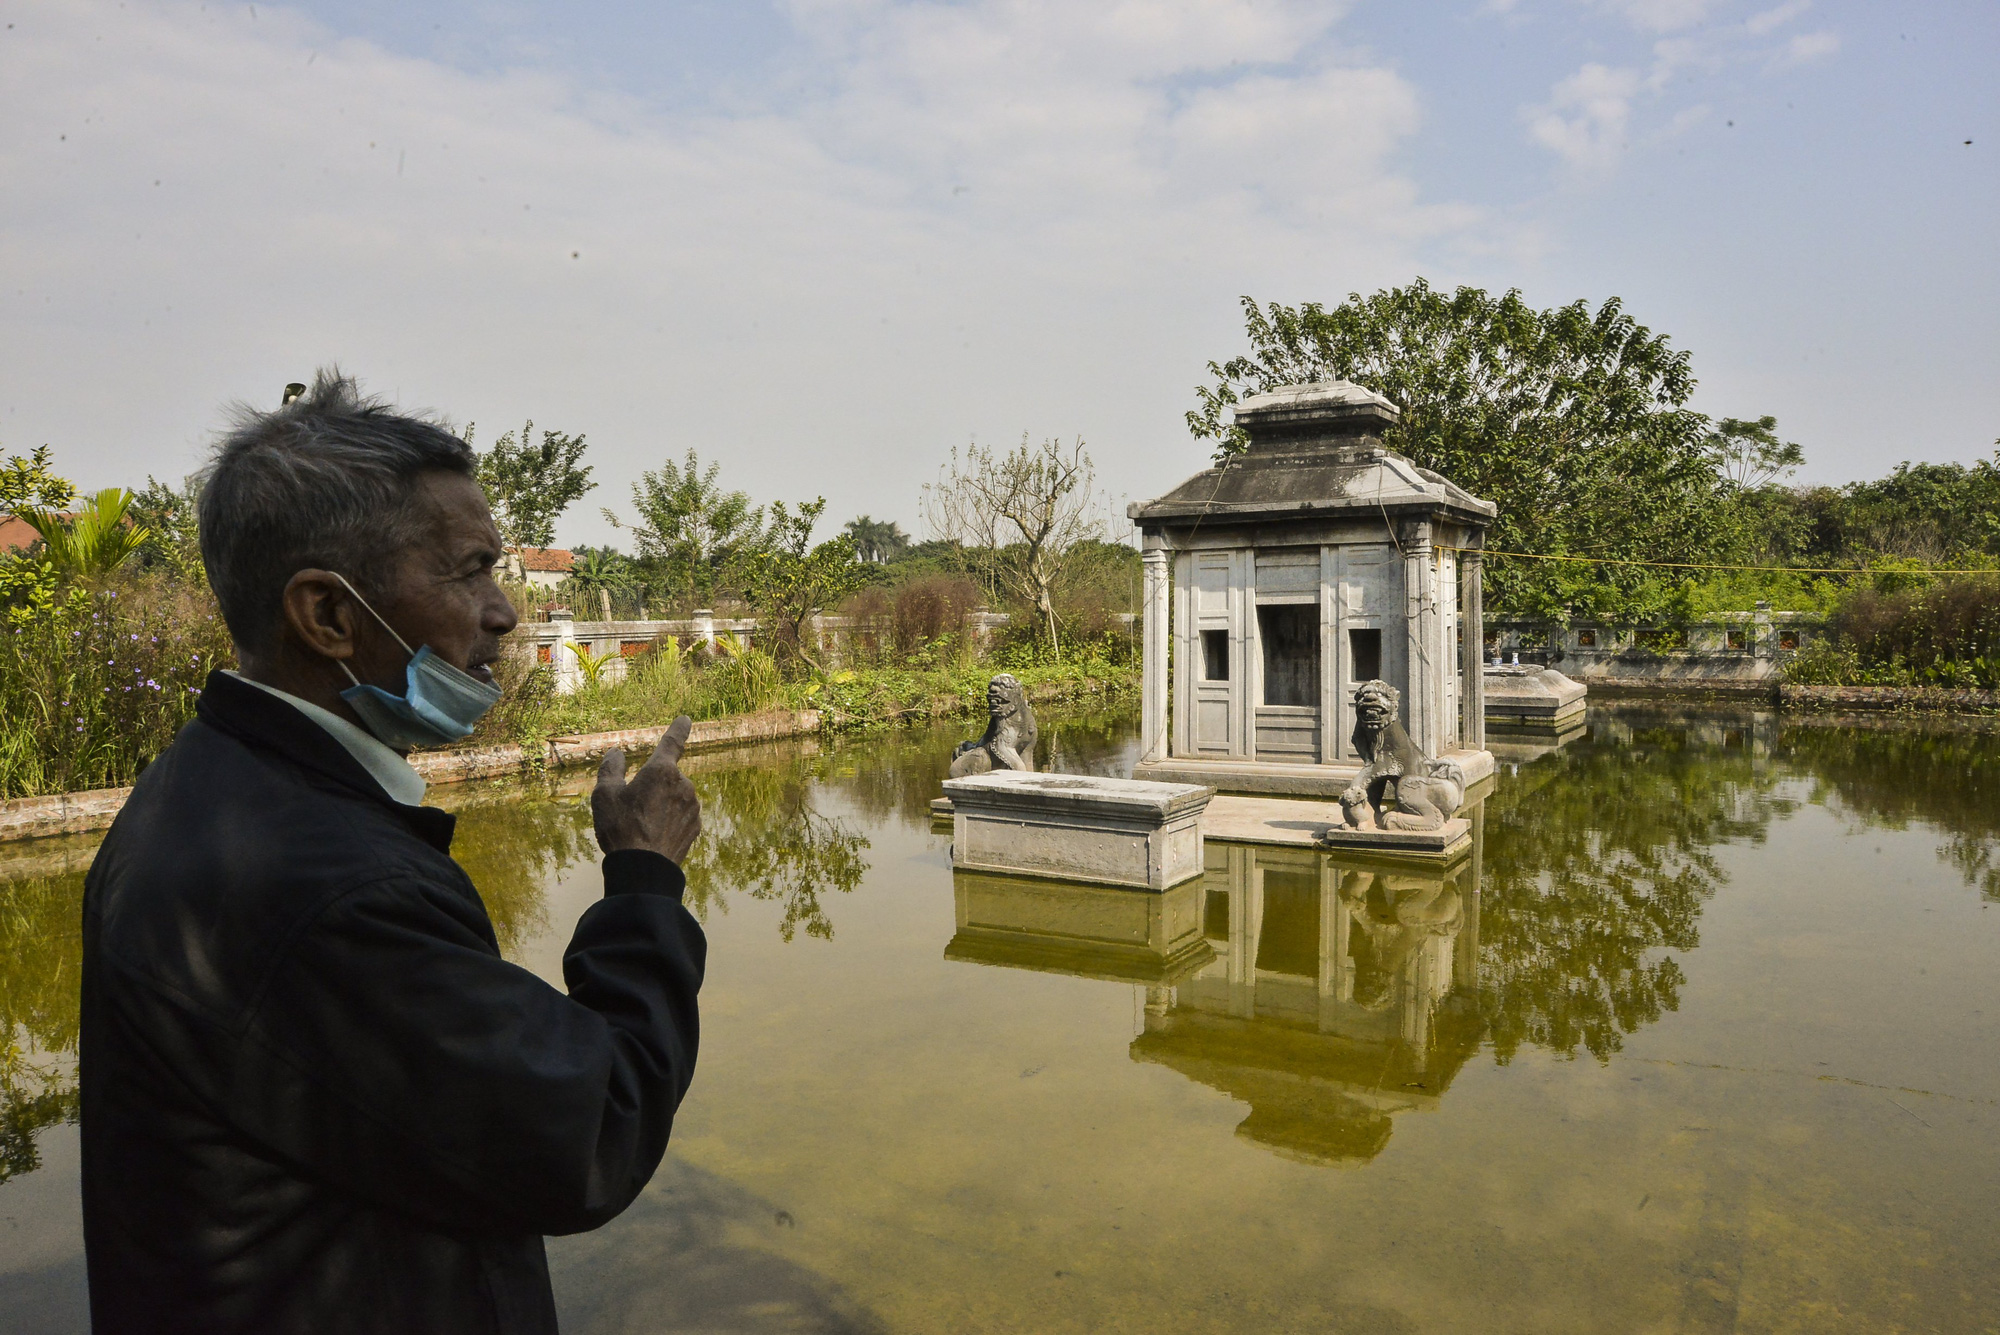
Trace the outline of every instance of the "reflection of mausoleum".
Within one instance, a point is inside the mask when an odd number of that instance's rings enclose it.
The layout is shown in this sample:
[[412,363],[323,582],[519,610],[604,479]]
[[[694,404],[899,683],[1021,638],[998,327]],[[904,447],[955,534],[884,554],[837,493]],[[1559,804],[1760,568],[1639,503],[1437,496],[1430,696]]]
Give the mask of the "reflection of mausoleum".
[[1161,1064],[1251,1105],[1238,1133],[1289,1157],[1324,1163],[1366,1162],[1388,1143],[1395,1114],[1434,1106],[1478,1044],[1481,1028],[1473,992],[1477,984],[1479,840],[1472,853],[1443,868],[1410,869],[1306,850],[1210,844],[1204,888],[1204,933],[1216,952],[1214,961],[1178,984],[1150,989],[1145,1032],[1132,1043],[1133,1059]]

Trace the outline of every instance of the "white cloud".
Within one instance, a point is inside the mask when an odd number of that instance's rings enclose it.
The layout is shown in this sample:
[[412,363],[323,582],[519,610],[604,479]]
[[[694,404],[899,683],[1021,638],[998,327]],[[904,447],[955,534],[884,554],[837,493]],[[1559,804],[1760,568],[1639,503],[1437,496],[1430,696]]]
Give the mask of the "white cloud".
[[1716,0],[1597,0],[1603,7],[1622,16],[1636,28],[1648,33],[1663,33],[1676,31],[1697,25],[1704,21]]
[[1644,81],[1638,71],[1589,63],[1555,86],[1549,103],[1531,113],[1530,130],[1534,139],[1559,155],[1571,168],[1584,172],[1603,172],[1616,165],[1628,145],[1632,100]]
[[690,444],[724,459],[729,481],[765,494],[828,492],[834,511],[912,516],[915,485],[965,433],[1085,432],[1099,441],[1100,472],[1139,493],[1175,482],[1201,455],[1176,425],[1204,359],[1235,347],[1234,295],[1329,296],[1408,277],[1426,240],[1461,241],[1480,221],[1470,208],[1422,201],[1395,161],[1420,119],[1416,91],[1396,72],[1326,56],[1337,8],[1289,0],[914,3],[797,0],[793,15],[810,42],[811,97],[731,115],[662,114],[536,73],[469,74],[346,39],[284,9],[30,1],[0,55],[0,174],[9,202],[0,227],[8,284],[0,351],[12,374],[0,404],[0,445],[51,443],[87,483],[184,472],[223,398],[264,399],[317,362],[339,357],[381,389],[502,427],[525,415],[592,436],[604,483],[587,508],[623,501],[621,480]]
[[1760,36],[1768,34],[1809,10],[1813,0],[1786,0],[1786,2],[1768,10],[1761,11],[1745,21],[1745,28],[1752,35]]
[[1831,57],[1839,50],[1841,43],[1839,35],[1830,30],[1794,35],[1786,44],[1782,52],[1773,59],[1769,68],[1775,71],[1798,67]]

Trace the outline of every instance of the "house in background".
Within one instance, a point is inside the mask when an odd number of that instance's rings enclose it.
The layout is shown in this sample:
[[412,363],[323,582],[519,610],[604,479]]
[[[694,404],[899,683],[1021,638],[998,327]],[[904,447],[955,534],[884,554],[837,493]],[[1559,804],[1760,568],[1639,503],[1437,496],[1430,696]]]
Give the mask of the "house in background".
[[24,551],[41,538],[41,534],[18,514],[0,514],[0,555],[11,555]]
[[572,574],[574,566],[573,553],[566,549],[548,549],[524,547],[507,551],[500,562],[500,570],[505,577],[526,583],[534,587],[553,590]]

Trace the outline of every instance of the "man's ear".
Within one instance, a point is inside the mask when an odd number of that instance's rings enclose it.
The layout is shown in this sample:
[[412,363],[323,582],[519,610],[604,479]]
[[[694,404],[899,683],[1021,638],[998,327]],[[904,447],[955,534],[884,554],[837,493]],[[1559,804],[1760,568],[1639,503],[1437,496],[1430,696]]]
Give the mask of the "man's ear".
[[357,607],[343,582],[333,572],[308,568],[294,573],[282,593],[284,632],[304,646],[327,659],[346,660],[356,655]]

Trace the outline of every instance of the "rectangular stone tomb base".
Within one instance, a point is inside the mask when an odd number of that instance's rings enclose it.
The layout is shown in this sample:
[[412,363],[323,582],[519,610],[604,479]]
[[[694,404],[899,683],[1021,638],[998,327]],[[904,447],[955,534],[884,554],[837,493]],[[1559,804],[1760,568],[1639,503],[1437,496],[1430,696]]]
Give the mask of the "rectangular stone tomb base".
[[1203,813],[1213,792],[1206,787],[1075,775],[1002,771],[945,781],[944,790],[952,805],[954,867],[1160,891],[1203,874]]
[[1386,857],[1437,860],[1452,859],[1471,845],[1471,822],[1461,817],[1450,819],[1437,831],[1368,831],[1346,828],[1339,803],[1220,794],[1209,803],[1204,826],[1207,837],[1215,841],[1301,847],[1316,846],[1324,835],[1334,847],[1372,853]]
[[1204,882],[1193,879],[1162,893],[983,872],[954,871],[957,931],[945,950],[946,959],[1153,986],[1170,986],[1208,964],[1215,954],[1203,934]]

